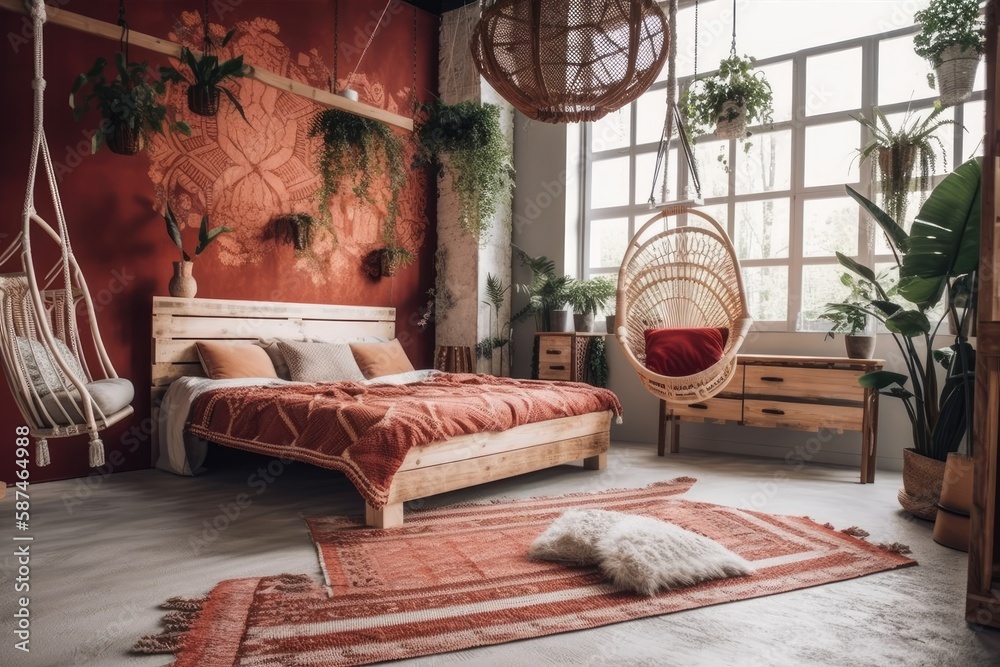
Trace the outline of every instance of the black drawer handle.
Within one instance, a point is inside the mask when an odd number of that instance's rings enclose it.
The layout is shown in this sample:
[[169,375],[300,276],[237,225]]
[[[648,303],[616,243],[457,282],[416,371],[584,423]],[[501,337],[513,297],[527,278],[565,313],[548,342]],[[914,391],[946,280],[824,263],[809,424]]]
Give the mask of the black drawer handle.
[[556,349],[549,349],[545,351],[546,354],[553,355],[558,355],[562,353],[562,350]]
[[552,365],[551,367],[550,365],[550,370],[554,370],[559,371],[565,370],[565,366],[561,365]]
[[784,378],[773,376],[761,376],[761,380],[765,382],[775,382],[777,383],[784,382]]
[[785,413],[783,410],[770,408],[765,408],[761,411],[766,414],[777,415],[784,415]]
[[702,410],[706,410],[710,407],[703,403],[694,403],[696,404],[691,404],[687,406],[690,408]]

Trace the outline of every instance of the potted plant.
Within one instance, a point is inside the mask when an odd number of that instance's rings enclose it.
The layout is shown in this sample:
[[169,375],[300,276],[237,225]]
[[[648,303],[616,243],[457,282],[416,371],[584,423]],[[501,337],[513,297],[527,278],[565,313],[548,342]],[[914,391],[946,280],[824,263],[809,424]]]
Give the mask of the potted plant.
[[942,126],[956,123],[949,119],[937,120],[945,108],[938,106],[923,120],[908,111],[897,130],[892,127],[883,113],[875,106],[871,119],[862,114],[855,118],[869,132],[869,138],[858,154],[862,162],[870,158],[882,196],[882,207],[890,217],[901,224],[905,222],[909,194],[912,190],[916,167],[919,163],[919,179],[916,186],[921,193],[928,191],[931,177],[935,173],[938,149],[946,165],[947,154],[941,140],[933,133]]
[[277,217],[274,224],[285,242],[292,243],[296,254],[305,253],[310,247],[312,243],[312,234],[317,221],[310,215],[305,213],[291,213]]
[[555,263],[545,256],[531,257],[521,249],[512,244],[513,249],[521,264],[531,271],[530,283],[515,285],[516,291],[528,294],[529,302],[511,318],[511,322],[518,322],[530,316],[534,316],[537,332],[559,332],[568,330],[569,320],[569,311],[564,308],[569,299],[569,290],[572,280],[567,276],[557,276]]
[[755,59],[747,56],[739,57],[735,52],[721,62],[717,73],[695,81],[682,95],[681,106],[685,116],[686,126],[694,137],[706,134],[714,128],[715,136],[721,139],[746,139],[751,135],[747,131],[748,124],[768,124],[772,122],[773,102],[771,87],[761,72],[754,72]]
[[[218,113],[221,94],[225,94],[244,120],[248,122],[244,109],[233,91],[221,84],[242,77],[246,74],[242,55],[225,61],[220,61],[219,57],[211,52],[214,45],[210,40],[206,42],[209,48],[198,58],[188,47],[182,47],[179,60],[190,71],[190,78],[186,77],[177,68],[170,66],[160,68],[161,79],[175,83],[187,83],[188,108],[194,113],[203,116],[214,116]],[[234,28],[226,33],[218,48],[223,48],[229,43],[235,32]]]
[[[406,172],[403,162],[403,145],[401,139],[384,123],[335,109],[325,109],[317,114],[312,123],[310,135],[323,138],[317,164],[322,180],[319,196],[320,222],[328,225],[332,220],[330,209],[332,197],[339,192],[342,182],[346,180],[352,183],[352,192],[360,199],[373,205],[377,202],[371,192],[372,185],[376,177],[387,176],[390,190],[384,229],[394,231],[400,193],[406,182]],[[387,240],[388,249],[394,249],[395,245]]]
[[[70,97],[70,104],[75,120],[79,121],[89,112],[93,104],[100,112],[103,120],[91,140],[92,153],[96,153],[103,143],[113,152],[124,155],[135,155],[148,145],[148,136],[150,132],[162,133],[165,122],[170,129],[188,135],[192,134],[190,128],[184,121],[167,121],[168,110],[159,98],[166,92],[163,82],[149,78],[147,63],[126,62],[124,55],[118,52],[115,57],[115,77],[109,80],[105,75],[105,69],[108,64],[104,58],[98,58],[88,72],[79,75],[74,83]],[[90,91],[80,100],[78,96],[84,87],[90,85]]]
[[499,361],[500,375],[504,375],[504,348],[510,344],[511,338],[511,324],[510,320],[503,326],[500,322],[500,311],[503,305],[510,286],[504,286],[501,278],[488,273],[486,280],[486,300],[481,301],[489,307],[491,334],[479,341],[476,347],[476,358],[482,360],[489,359],[489,373],[496,376],[494,365],[494,352],[499,350]]
[[914,19],[920,26],[920,32],[914,37],[914,49],[916,54],[926,59],[935,70],[935,75],[928,77],[932,84],[936,82],[940,101],[943,106],[951,106],[965,101],[971,94],[980,58],[985,51],[985,31],[984,22],[980,16],[980,0],[931,0],[927,8],[914,14]]
[[[849,273],[843,273],[840,278],[840,282],[850,289],[850,294],[840,303],[827,303],[826,310],[818,317],[830,321],[832,326],[824,339],[833,339],[836,333],[845,334],[845,344],[847,356],[852,359],[871,359],[874,354],[876,339],[875,335],[869,332],[869,315],[852,306],[869,302],[876,298],[874,285],[863,279],[857,279]],[[881,285],[886,285],[887,279],[884,273],[877,277]],[[894,286],[886,290],[890,297],[894,296],[896,287]]]
[[[872,285],[874,298],[859,304],[842,304],[842,308],[859,311],[882,323],[893,337],[907,367],[907,374],[884,370],[866,374],[858,380],[864,386],[901,400],[911,421],[913,448],[904,450],[903,486],[898,497],[904,508],[919,518],[933,519],[937,511],[946,458],[958,450],[971,426],[975,377],[975,352],[965,336],[965,322],[975,315],[975,288],[979,257],[981,167],[979,158],[968,161],[939,182],[921,208],[909,234],[884,211],[848,186],[847,192],[876,220],[895,249],[899,276],[898,293],[905,305],[893,300],[872,269],[838,253],[840,264]],[[944,315],[936,316],[936,323],[929,318],[942,299],[959,324],[951,345],[935,350],[934,343]],[[946,380],[939,388],[935,363],[945,368]],[[971,286],[968,290],[954,288],[963,281]]]
[[418,145],[413,164],[415,168],[431,165],[436,167],[439,178],[450,176],[452,189],[458,196],[459,218],[462,229],[478,238],[488,229],[502,201],[509,200],[512,191],[514,171],[511,149],[500,125],[500,109],[497,105],[466,101],[452,105],[436,100],[432,103],[421,105],[422,117],[415,130]]
[[208,215],[203,215],[199,230],[199,242],[192,257],[184,250],[181,231],[174,213],[168,203],[164,214],[168,235],[180,251],[182,255],[182,261],[174,262],[174,274],[168,285],[170,295],[175,297],[192,298],[197,294],[197,283],[193,275],[193,260],[198,256],[221,234],[234,231],[226,226],[218,226],[209,230],[208,223]]
[[616,312],[611,313],[606,315],[606,329],[609,335],[615,335],[616,323]]
[[605,307],[608,301],[616,295],[617,287],[616,283],[607,277],[597,277],[589,280],[571,282],[569,290],[569,299],[574,309],[574,323],[576,332],[593,332],[594,318],[597,311]]

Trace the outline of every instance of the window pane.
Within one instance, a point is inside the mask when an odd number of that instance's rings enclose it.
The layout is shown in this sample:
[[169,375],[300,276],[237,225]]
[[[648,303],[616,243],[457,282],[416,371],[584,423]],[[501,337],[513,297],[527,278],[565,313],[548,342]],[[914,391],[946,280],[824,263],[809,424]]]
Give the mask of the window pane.
[[929,86],[927,76],[932,70],[928,62],[914,53],[913,34],[880,41],[879,46],[878,104],[883,105],[937,97],[936,91]]
[[[636,162],[635,203],[639,205],[647,204],[652,191],[655,201],[662,202],[662,182],[664,175],[662,169],[655,187],[652,180],[656,161],[656,152],[637,154]],[[678,180],[677,149],[673,149],[668,152],[667,161],[663,166],[667,169],[668,187],[669,191],[667,202],[683,198],[678,193]]]
[[703,197],[708,198],[723,197],[729,195],[729,175],[724,167],[723,160],[728,161],[730,141],[700,139],[692,146],[701,183],[701,189]]
[[629,218],[614,218],[616,219],[595,220],[591,221],[590,246],[590,268],[616,267],[620,265],[629,241]]
[[806,103],[806,116],[861,108],[862,48],[857,48],[809,57],[806,62],[807,76]]
[[779,321],[783,322],[787,320],[788,291],[788,267],[743,267],[743,274],[751,316],[757,321]]
[[756,70],[762,73],[772,88],[773,106],[773,122],[782,122],[791,120],[793,103],[792,78],[793,66],[790,60],[760,67]]
[[630,161],[628,157],[623,157],[606,160],[595,161],[591,162],[591,193],[590,202],[592,208],[603,208],[613,206],[624,206],[629,204],[629,165]]
[[640,145],[648,143],[658,143],[662,134],[666,110],[666,93],[663,88],[645,93],[637,101],[637,113],[636,144]]
[[803,202],[803,255],[807,257],[832,256],[838,251],[852,257],[858,255],[859,224],[859,207],[852,199],[845,197],[833,199],[811,199]]
[[[962,161],[968,160],[975,156],[983,154],[983,141],[985,133],[985,103],[981,101],[964,103],[963,110],[963,125],[965,129],[962,133]],[[960,161],[956,160],[956,166]]]
[[857,121],[850,121],[805,127],[805,166],[804,183],[806,187],[852,183],[857,183],[860,179],[860,170],[857,150],[860,145],[861,126]]
[[617,111],[610,113],[603,118],[592,123],[591,130],[592,152],[596,152],[625,147],[629,146],[631,141],[630,131],[631,121],[631,111],[628,105]]
[[736,194],[748,194],[764,192],[789,190],[791,186],[791,130],[756,134],[751,137],[747,151],[737,146],[736,157]]
[[739,259],[764,259],[788,257],[790,206],[788,199],[780,199],[737,203],[735,210],[735,235],[736,247]]
[[[724,203],[720,204],[699,207],[697,210],[704,213],[713,218],[728,232],[729,227],[728,222],[728,205]],[[706,221],[694,215],[688,215],[687,220],[687,224],[691,226],[698,226],[711,228],[711,225]]]
[[818,319],[818,315],[824,311],[826,303],[832,303],[841,301],[849,295],[850,291],[841,281],[840,277],[846,271],[838,264],[824,264],[822,265],[804,265],[802,277],[802,296],[799,314],[799,329],[828,330],[830,325],[827,321]]

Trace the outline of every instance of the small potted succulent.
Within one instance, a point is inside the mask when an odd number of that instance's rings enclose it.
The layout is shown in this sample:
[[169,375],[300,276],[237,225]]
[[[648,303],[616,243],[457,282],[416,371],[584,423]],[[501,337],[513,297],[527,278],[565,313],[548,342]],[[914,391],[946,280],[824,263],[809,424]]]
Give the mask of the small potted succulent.
[[773,102],[771,87],[761,72],[754,72],[755,59],[749,56],[739,57],[734,53],[720,62],[718,73],[695,81],[682,95],[681,105],[689,131],[695,136],[707,134],[714,129],[715,136],[720,139],[747,139],[750,135],[747,131],[748,124],[768,124],[772,122]]
[[914,49],[916,54],[926,59],[935,70],[935,75],[928,76],[932,86],[936,83],[942,106],[951,106],[965,101],[971,94],[979,62],[985,50],[985,31],[984,22],[980,15],[980,0],[931,0],[927,8],[914,14],[914,19],[920,26],[920,32],[914,37]]
[[[170,66],[160,68],[161,79],[165,81],[188,84],[187,93],[189,110],[196,114],[203,116],[215,116],[219,109],[221,95],[225,94],[244,120],[248,122],[244,109],[233,91],[222,85],[224,82],[243,77],[246,72],[242,55],[225,61],[220,61],[219,57],[211,52],[215,46],[209,39],[206,43],[209,47],[201,57],[196,57],[192,51],[186,47],[181,48],[180,61],[190,72],[190,79],[181,73],[178,69]],[[235,28],[227,32],[217,48],[223,48],[228,44],[235,33]]]
[[184,250],[181,231],[174,213],[168,203],[164,215],[168,234],[170,238],[180,251],[182,255],[182,261],[174,262],[174,274],[168,285],[170,295],[175,297],[192,298],[197,294],[197,283],[193,275],[193,267],[194,259],[198,256],[221,234],[234,231],[230,227],[220,226],[209,229],[207,215],[203,215],[199,230],[199,242],[192,257]]
[[[75,120],[79,121],[94,107],[98,108],[103,120],[91,140],[92,153],[96,153],[104,143],[112,152],[124,155],[135,155],[147,146],[149,132],[164,134],[164,123],[171,129],[190,136],[190,127],[183,121],[167,121],[168,111],[160,99],[165,92],[163,81],[150,79],[147,62],[127,62],[123,54],[117,53],[114,62],[115,76],[109,80],[104,73],[108,63],[105,58],[98,58],[88,72],[78,75],[69,98]],[[89,92],[79,100],[78,96],[86,86],[90,86]]]

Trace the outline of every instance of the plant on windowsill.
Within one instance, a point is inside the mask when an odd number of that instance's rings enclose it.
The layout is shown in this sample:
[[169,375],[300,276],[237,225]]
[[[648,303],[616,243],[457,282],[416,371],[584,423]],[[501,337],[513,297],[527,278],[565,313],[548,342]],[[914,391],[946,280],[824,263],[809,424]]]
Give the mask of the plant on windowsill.
[[[848,273],[842,273],[839,281],[851,291],[841,303],[828,303],[826,309],[819,317],[830,322],[832,326],[823,340],[833,339],[837,333],[844,334],[847,356],[852,359],[871,359],[874,354],[876,339],[875,335],[869,332],[869,316],[855,307],[860,304],[868,303],[877,298],[874,284],[862,278],[858,279]],[[883,273],[878,276],[879,283],[884,285],[887,281],[887,276]],[[886,289],[887,296],[894,297],[896,286]]]
[[202,216],[199,231],[199,242],[192,257],[184,250],[181,231],[174,213],[168,202],[164,214],[168,235],[180,251],[182,255],[182,261],[174,262],[174,275],[171,279],[168,286],[170,295],[175,297],[192,298],[197,294],[197,283],[193,275],[193,264],[195,259],[221,234],[234,231],[230,228],[225,226],[218,226],[209,230],[208,214]]
[[980,0],[931,0],[929,7],[914,14],[914,19],[920,26],[920,31],[914,38],[914,50],[916,54],[926,59],[935,70],[935,74],[927,76],[931,87],[937,87],[942,106],[952,106],[965,101],[971,95],[979,62],[985,50],[985,26],[980,14]]
[[[211,52],[217,46],[206,37],[206,52],[199,57],[186,47],[182,47],[179,60],[190,72],[191,78],[187,77],[173,66],[160,67],[161,80],[176,83],[187,83],[188,109],[198,115],[210,117],[218,113],[221,96],[223,92],[245,121],[249,123],[243,107],[233,91],[221,84],[245,76],[246,72],[242,54],[224,62]],[[233,28],[225,34],[217,48],[225,48],[237,30]]]
[[[921,518],[934,519],[946,461],[960,447],[972,423],[973,397],[975,381],[975,351],[968,342],[966,322],[975,318],[981,202],[981,165],[978,157],[958,167],[934,188],[918,213],[909,234],[883,210],[848,186],[847,192],[877,221],[892,246],[899,272],[898,294],[908,305],[896,303],[873,270],[838,252],[838,259],[845,268],[872,285],[875,297],[862,304],[840,306],[871,317],[886,327],[900,351],[908,371],[907,375],[886,370],[869,373],[858,379],[861,385],[902,400],[912,425],[913,448],[904,450],[903,488],[898,495],[904,509]],[[934,350],[934,342],[941,324],[950,315],[959,324],[951,346]],[[939,388],[935,362],[946,370],[944,386]],[[944,297],[946,307],[944,316],[933,312]]]
[[919,178],[916,183],[916,189],[921,193],[926,193],[930,186],[931,178],[936,171],[937,151],[940,150],[943,166],[947,170],[947,153],[941,141],[933,132],[945,125],[955,124],[954,120],[937,118],[945,109],[939,105],[923,120],[908,110],[897,130],[893,128],[879,107],[874,107],[871,119],[862,114],[854,118],[868,131],[870,138],[858,152],[861,162],[870,159],[882,198],[882,207],[892,220],[905,224],[909,193],[913,192],[915,172],[919,164]]
[[[714,130],[716,138],[746,140],[752,135],[747,131],[748,125],[767,124],[772,123],[773,103],[772,90],[763,73],[754,71],[755,59],[749,56],[739,57],[734,51],[729,57],[721,61],[717,73],[695,81],[682,95],[681,108],[684,112],[685,124],[693,137],[707,134]],[[744,149],[749,150],[749,144],[745,142]]]
[[615,297],[617,290],[617,284],[608,277],[597,277],[582,281],[573,281],[569,287],[569,300],[574,309],[574,324],[576,332],[593,332],[594,318],[597,311],[605,308],[610,300]]
[[[74,83],[70,97],[70,106],[73,110],[74,119],[78,121],[89,112],[93,102],[102,117],[102,122],[92,137],[91,144],[92,153],[96,153],[103,143],[113,152],[122,155],[135,155],[148,146],[150,133],[164,134],[164,123],[171,129],[186,135],[191,135],[190,127],[183,121],[168,121],[168,110],[159,98],[166,92],[163,82],[149,78],[148,65],[144,62],[126,62],[124,55],[120,52],[114,57],[115,77],[109,80],[105,77],[106,59],[98,58],[88,72],[79,75]],[[77,95],[89,84],[91,91],[80,100]]]
[[[376,177],[384,176],[388,177],[389,197],[383,229],[393,231],[390,235],[393,239],[400,193],[406,182],[406,172],[403,162],[403,145],[401,139],[384,123],[335,109],[325,109],[317,114],[311,123],[310,136],[323,138],[317,164],[322,181],[319,193],[320,224],[328,225],[332,222],[331,205],[332,197],[338,193],[343,182],[349,181],[356,197],[372,205],[377,203],[371,191]],[[387,240],[387,249],[393,257],[405,259],[406,254],[399,252],[402,248]]]
[[569,299],[569,287],[573,281],[567,276],[557,276],[555,262],[544,256],[532,257],[516,246],[512,244],[512,248],[521,265],[527,267],[532,274],[529,283],[515,285],[516,291],[526,293],[529,299],[528,303],[511,317],[512,324],[518,322],[530,316],[534,317],[537,332],[559,332],[566,331],[568,327],[568,311],[564,309]]
[[459,221],[462,229],[478,239],[489,229],[492,221],[504,200],[509,200],[512,192],[514,171],[511,150],[500,124],[500,109],[497,105],[466,101],[451,105],[436,99],[433,103],[420,105],[421,117],[414,132],[418,144],[412,167],[435,166],[439,178],[450,177],[452,190],[458,195]]

